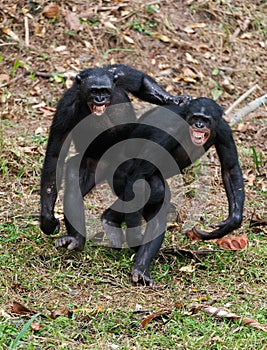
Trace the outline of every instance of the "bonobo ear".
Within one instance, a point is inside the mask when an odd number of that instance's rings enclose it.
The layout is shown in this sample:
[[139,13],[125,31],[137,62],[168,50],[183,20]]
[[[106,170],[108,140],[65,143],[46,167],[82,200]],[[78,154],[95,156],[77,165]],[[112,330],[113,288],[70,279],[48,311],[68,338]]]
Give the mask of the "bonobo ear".
[[81,83],[82,79],[80,75],[78,74],[75,79],[76,79],[76,82],[79,86]]

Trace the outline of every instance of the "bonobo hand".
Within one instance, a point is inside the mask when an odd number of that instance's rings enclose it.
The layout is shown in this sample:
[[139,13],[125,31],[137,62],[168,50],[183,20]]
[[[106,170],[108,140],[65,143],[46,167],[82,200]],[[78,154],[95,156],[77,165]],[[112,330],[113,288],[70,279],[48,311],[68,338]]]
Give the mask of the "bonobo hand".
[[140,283],[146,286],[153,287],[155,287],[155,282],[150,278],[150,274],[149,271],[144,271],[143,269],[137,268],[133,268],[132,275],[132,281],[135,283]]
[[192,97],[188,95],[183,95],[179,96],[176,96],[174,97],[172,102],[178,105],[186,104],[190,102],[192,99]]
[[85,241],[85,237],[81,236],[83,235],[71,236],[67,235],[58,239],[55,244],[56,248],[63,247],[69,250],[74,250],[81,251],[84,249]]
[[48,235],[56,234],[59,232],[60,226],[58,218],[57,220],[53,215],[51,216],[45,216],[41,215],[40,220],[40,227],[43,232]]
[[226,220],[222,221],[215,225],[212,226],[214,227],[218,227],[211,231],[207,231],[199,229],[196,225],[192,229],[193,234],[197,237],[202,240],[208,240],[221,238],[228,234],[234,230],[240,227],[242,219],[242,217],[238,215],[234,216],[232,216],[227,218]]

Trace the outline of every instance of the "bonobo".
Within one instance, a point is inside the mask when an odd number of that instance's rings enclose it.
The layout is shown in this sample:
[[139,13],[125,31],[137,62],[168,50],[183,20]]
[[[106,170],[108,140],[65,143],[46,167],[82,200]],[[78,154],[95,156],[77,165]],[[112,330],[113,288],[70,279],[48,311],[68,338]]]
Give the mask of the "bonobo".
[[[202,97],[190,101],[180,106],[174,104],[163,107],[157,107],[144,114],[139,120],[139,124],[130,135],[132,139],[125,151],[131,159],[121,164],[114,176],[114,191],[121,194],[113,206],[105,211],[102,218],[107,234],[113,244],[118,246],[126,240],[129,246],[135,247],[136,253],[132,277],[133,281],[153,285],[154,283],[150,277],[150,263],[159,250],[163,242],[170,199],[169,189],[165,179],[169,178],[182,171],[200,157],[214,144],[221,164],[221,172],[224,186],[228,200],[228,206],[229,214],[227,219],[217,224],[217,228],[210,232],[194,228],[194,233],[202,240],[208,240],[222,237],[241,225],[244,202],[244,186],[235,143],[233,139],[231,129],[222,117],[223,109],[213,100]],[[142,217],[147,221],[144,234],[141,233],[141,221]],[[120,228],[121,222],[125,222],[127,228],[125,238]],[[140,193],[148,198],[144,205],[140,198]],[[125,204],[119,206],[118,202]]]
[[[105,152],[114,144],[127,138],[132,129],[129,123],[136,121],[136,117],[128,96],[128,92],[143,100],[160,105],[171,103],[181,103],[187,100],[187,96],[181,96],[175,97],[169,94],[156,83],[151,77],[140,71],[121,64],[116,64],[103,67],[86,69],[77,75],[72,87],[68,89],[59,101],[51,127],[41,179],[41,206],[40,227],[44,233],[50,235],[59,231],[59,222],[54,215],[54,206],[58,194],[57,181],[62,180],[63,165],[72,140],[75,146],[77,154],[68,160],[66,168],[66,179],[64,198],[64,215],[67,235],[62,237],[56,242],[56,246],[80,250],[84,248],[86,234],[83,202],[82,197],[92,190],[95,185],[95,173],[98,161]],[[102,164],[102,172],[104,175],[109,164]]]

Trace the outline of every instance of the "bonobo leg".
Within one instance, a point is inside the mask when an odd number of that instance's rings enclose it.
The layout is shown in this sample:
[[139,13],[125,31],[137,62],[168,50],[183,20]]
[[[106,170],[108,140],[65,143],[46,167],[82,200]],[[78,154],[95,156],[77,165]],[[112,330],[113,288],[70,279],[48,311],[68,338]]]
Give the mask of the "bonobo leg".
[[154,257],[156,256],[160,249],[164,239],[167,221],[167,217],[170,206],[170,191],[167,183],[158,177],[153,175],[152,182],[152,193],[148,204],[144,207],[143,216],[147,223],[142,245],[137,250],[135,258],[135,261],[132,273],[132,279],[134,283],[140,282],[153,287],[155,285],[154,281],[150,278],[150,265]]
[[68,234],[60,238],[56,241],[56,247],[64,247],[70,250],[83,250],[85,245],[86,237],[85,215],[84,210],[83,197],[92,190],[95,185],[95,175],[96,161],[89,158],[84,158],[80,163],[80,155],[76,155],[67,161],[66,174],[66,179],[64,195],[64,218]]
[[108,238],[110,242],[110,247],[117,248],[121,248],[124,242],[125,242],[125,238],[122,227],[121,226],[124,221],[124,213],[118,212],[110,208],[106,209],[108,210],[105,210],[101,217],[103,227]]

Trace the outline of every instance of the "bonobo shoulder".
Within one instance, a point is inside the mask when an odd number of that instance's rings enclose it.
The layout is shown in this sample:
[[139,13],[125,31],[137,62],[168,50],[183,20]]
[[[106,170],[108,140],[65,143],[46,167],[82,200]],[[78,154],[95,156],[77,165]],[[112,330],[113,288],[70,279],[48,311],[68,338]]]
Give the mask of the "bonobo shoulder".
[[217,140],[223,143],[227,143],[230,137],[231,139],[232,137],[232,130],[231,128],[224,118],[221,118],[218,122],[217,129],[216,127],[217,135]]

